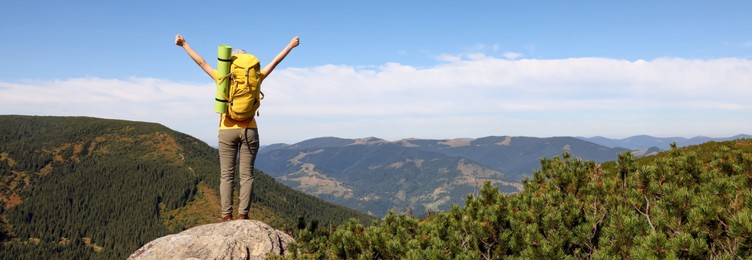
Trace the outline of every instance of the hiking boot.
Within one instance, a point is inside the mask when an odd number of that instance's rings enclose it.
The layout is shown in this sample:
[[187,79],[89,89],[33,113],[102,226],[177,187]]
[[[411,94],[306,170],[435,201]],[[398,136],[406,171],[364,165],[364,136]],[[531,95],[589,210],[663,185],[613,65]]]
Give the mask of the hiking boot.
[[238,219],[243,220],[248,220],[249,218],[250,217],[246,214],[239,214],[238,217]]
[[231,221],[232,219],[232,215],[230,214],[222,214],[221,218],[221,222]]

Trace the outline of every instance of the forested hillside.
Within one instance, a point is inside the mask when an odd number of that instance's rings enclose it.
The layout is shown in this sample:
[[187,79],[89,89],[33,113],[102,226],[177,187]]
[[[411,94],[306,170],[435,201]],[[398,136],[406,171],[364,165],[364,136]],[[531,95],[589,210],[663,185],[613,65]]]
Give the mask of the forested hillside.
[[[122,259],[144,244],[158,237],[177,232],[192,226],[218,221],[218,162],[216,150],[195,138],[169,129],[159,124],[79,117],[0,116],[0,223],[1,259],[27,259]],[[369,223],[370,217],[356,211],[329,204],[283,186],[264,174],[258,173],[256,177],[251,217],[264,221],[279,229],[291,231],[302,223],[313,222],[323,225],[335,225],[353,217]]]
[[502,194],[496,187],[486,184],[478,194],[468,194],[464,207],[458,207],[423,218],[391,213],[377,223],[369,226],[353,220],[331,232],[301,231],[294,246],[298,253],[290,258],[357,259],[648,259],[750,259],[752,255],[752,139],[743,139],[719,143],[710,143],[678,149],[639,159],[628,153],[620,154],[614,162],[600,164],[575,158],[566,153],[559,157],[541,160],[539,169],[523,181],[524,190],[512,195]]

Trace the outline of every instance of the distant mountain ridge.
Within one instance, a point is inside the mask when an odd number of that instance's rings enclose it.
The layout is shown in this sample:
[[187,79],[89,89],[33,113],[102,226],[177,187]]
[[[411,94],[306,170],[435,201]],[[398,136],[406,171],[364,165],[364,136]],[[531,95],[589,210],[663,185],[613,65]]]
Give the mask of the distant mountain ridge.
[[632,150],[647,150],[653,147],[655,147],[661,150],[666,150],[670,148],[671,143],[676,143],[678,147],[682,147],[692,145],[696,145],[712,141],[719,142],[739,139],[752,138],[752,135],[744,134],[740,134],[731,137],[717,138],[703,136],[699,136],[691,138],[677,137],[655,137],[647,135],[638,135],[620,139],[613,139],[599,136],[591,137],[576,137],[580,139],[608,147],[616,148],[617,147],[626,148]]
[[491,181],[509,191],[516,191],[515,184],[503,182],[501,173],[463,158],[447,156],[439,153],[410,148],[397,143],[387,142],[381,139],[371,138],[353,140],[336,138],[318,138],[291,145],[282,145],[261,149],[255,166],[269,173],[279,181],[297,189],[330,201],[379,216],[384,215],[390,209],[404,210],[410,208],[420,212],[445,209],[447,205],[462,203],[465,194],[471,193],[486,180]]
[[408,139],[389,141],[377,138],[348,139],[333,137],[314,138],[291,145],[277,144],[266,146],[260,150],[255,166],[284,184],[323,199],[380,216],[390,209],[404,210],[411,209],[419,213],[428,210],[446,210],[453,204],[462,205],[467,194],[477,192],[484,181],[489,181],[505,192],[515,192],[519,190],[519,182],[523,177],[528,176],[537,168],[542,157],[555,157],[567,151],[576,157],[599,162],[613,160],[617,154],[628,150],[621,148],[610,148],[570,137],[535,138],[531,137],[492,136],[476,139],[450,139],[442,140],[420,139]]

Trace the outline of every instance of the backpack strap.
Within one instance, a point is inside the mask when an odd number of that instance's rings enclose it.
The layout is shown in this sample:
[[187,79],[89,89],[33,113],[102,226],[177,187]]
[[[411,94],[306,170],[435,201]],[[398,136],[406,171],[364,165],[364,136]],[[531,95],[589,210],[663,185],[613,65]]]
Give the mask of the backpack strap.
[[215,101],[225,103],[227,103],[229,98],[223,93],[221,91],[217,90],[216,92],[218,96],[222,97],[224,99],[220,99],[215,97]]
[[[227,103],[229,99],[227,95],[226,95],[217,88],[216,90],[217,96],[221,97],[224,99],[220,99],[215,97],[215,101],[226,103]],[[218,82],[218,84],[220,84],[232,76],[232,74],[231,72],[221,77],[217,80]]]
[[260,70],[260,65],[258,65],[256,66],[256,70],[257,78],[256,76],[257,83],[256,85],[258,86],[260,94],[259,95],[259,100],[263,100],[264,96],[264,93],[260,90],[262,83],[262,77],[263,75]]
[[[261,65],[257,64],[246,70],[245,75],[246,73],[246,78],[248,78],[250,70],[254,68],[256,75],[256,85],[259,89],[259,97],[255,102],[257,103],[264,99],[264,93],[260,90],[261,86],[261,77],[262,75],[260,71],[260,66]],[[256,116],[260,116],[260,112],[258,108],[256,111]],[[246,81],[246,84],[250,84],[250,82]]]
[[232,76],[232,72],[230,72],[226,75],[224,75],[220,77],[217,79],[218,83],[222,83],[225,79],[226,80]]

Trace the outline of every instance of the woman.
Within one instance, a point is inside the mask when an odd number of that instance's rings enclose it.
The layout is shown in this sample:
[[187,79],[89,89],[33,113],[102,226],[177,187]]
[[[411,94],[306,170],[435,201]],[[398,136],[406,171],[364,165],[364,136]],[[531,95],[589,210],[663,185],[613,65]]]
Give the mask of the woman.
[[[235,121],[225,114],[221,114],[219,122],[218,146],[221,172],[220,181],[221,213],[221,222],[232,220],[232,199],[236,158],[239,152],[239,167],[240,187],[238,219],[249,219],[250,206],[255,158],[259,148],[258,133],[255,118],[251,118],[245,121]],[[175,44],[182,47],[198,66],[216,82],[217,78],[216,70],[191,48],[182,36],[177,34],[175,38]],[[295,36],[290,42],[273,60],[262,69],[260,77],[262,82],[289,53],[293,49],[299,45],[299,37]]]

